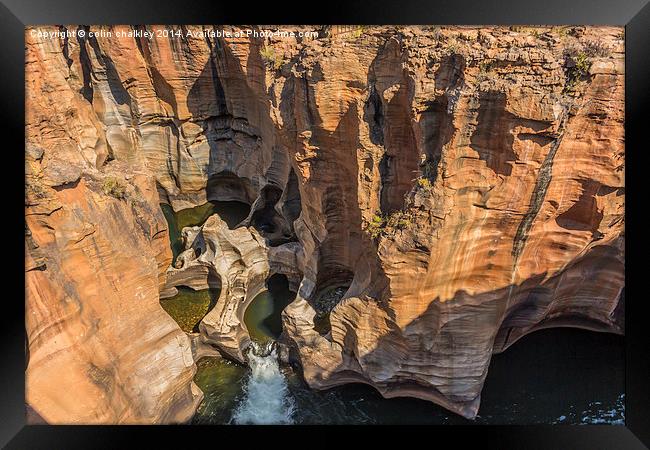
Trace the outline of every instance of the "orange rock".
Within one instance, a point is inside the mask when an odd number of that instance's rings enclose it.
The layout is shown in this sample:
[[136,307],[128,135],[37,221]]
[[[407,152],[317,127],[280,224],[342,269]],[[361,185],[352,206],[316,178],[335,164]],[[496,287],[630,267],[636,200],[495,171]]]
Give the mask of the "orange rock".
[[[385,396],[414,396],[431,400],[469,418],[476,414],[490,358],[529,332],[549,326],[574,326],[623,333],[621,292],[624,285],[624,59],[621,27],[576,27],[567,34],[555,28],[455,27],[371,27],[314,39],[205,38],[197,25],[187,37],[48,40],[27,34],[27,257],[30,366],[27,372],[28,404],[48,422],[161,422],[187,419],[196,403],[191,384],[193,365],[185,336],[157,304],[171,257],[159,202],[167,202],[176,210],[215,200],[240,200],[252,205],[251,215],[270,207],[286,224],[296,241],[282,251],[268,250],[270,272],[285,271],[299,287],[297,299],[283,311],[284,342],[293,347],[309,385],[319,388],[355,381],[373,385]],[[329,316],[330,332],[314,331],[317,300],[325,291],[342,285],[350,287]],[[104,181],[123,178],[128,198],[120,201],[103,192]],[[239,356],[240,328],[234,346],[202,326],[202,332],[225,351]],[[588,52],[588,68],[579,73],[565,61],[575,51]],[[206,271],[184,274],[198,284]],[[284,191],[269,207],[269,191]],[[101,27],[105,31],[128,31],[130,27]],[[143,201],[128,202],[138,192]]]

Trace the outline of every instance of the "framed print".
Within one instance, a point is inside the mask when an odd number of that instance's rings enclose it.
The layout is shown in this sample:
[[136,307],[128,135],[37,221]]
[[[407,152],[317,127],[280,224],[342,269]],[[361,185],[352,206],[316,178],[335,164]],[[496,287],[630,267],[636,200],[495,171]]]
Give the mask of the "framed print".
[[[642,235],[636,231],[641,145],[649,69],[646,60],[650,7],[642,3],[532,3],[428,5],[423,1],[366,10],[352,2],[334,13],[300,18],[277,6],[272,14],[225,5],[148,2],[121,8],[119,3],[61,2],[61,8],[38,1],[3,8],[6,81],[3,119],[17,139],[7,152],[23,194],[24,268],[18,276],[18,313],[7,314],[6,437],[7,448],[47,448],[54,438],[71,447],[120,446],[134,434],[168,440],[172,433],[229,433],[301,430],[308,426],[430,426],[454,439],[479,439],[497,448],[643,448],[648,442],[647,396],[648,362],[638,277],[633,273]],[[99,425],[147,425],[143,427],[103,427]]]

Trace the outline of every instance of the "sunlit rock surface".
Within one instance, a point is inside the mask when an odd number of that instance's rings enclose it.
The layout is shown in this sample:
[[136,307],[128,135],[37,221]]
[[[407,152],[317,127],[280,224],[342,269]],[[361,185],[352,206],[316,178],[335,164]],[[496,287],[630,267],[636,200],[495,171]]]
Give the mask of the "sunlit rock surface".
[[[475,417],[490,357],[529,332],[543,327],[573,326],[623,334],[624,238],[624,48],[622,27],[503,28],[369,27],[357,32],[323,34],[319,40],[180,37],[152,39],[107,38],[44,40],[26,34],[27,140],[27,324],[30,358],[27,373],[28,404],[46,420],[56,422],[166,422],[189,417],[196,403],[190,384],[194,368],[187,338],[158,305],[159,291],[173,296],[172,286],[208,278],[210,264],[221,264],[219,284],[231,283],[201,325],[201,338],[239,359],[247,338],[238,309],[272,272],[285,273],[299,295],[283,312],[284,341],[312,387],[321,388],[354,381],[372,384],[385,396],[413,396],[431,400],[467,417]],[[237,237],[223,259],[203,264],[194,251],[178,257],[196,272],[174,272],[165,223],[157,203],[169,203],[176,211],[210,201],[244,201],[252,210],[239,229],[227,231],[213,215],[202,228],[183,231],[189,242],[207,231]],[[328,328],[315,330],[316,302],[323,293],[340,286],[349,287],[328,318]],[[255,275],[246,288],[236,282],[243,257],[233,250],[249,244],[255,258],[243,265]],[[116,199],[104,191],[105,178],[125,178],[123,183],[138,196]],[[104,337],[88,337],[96,320]]]

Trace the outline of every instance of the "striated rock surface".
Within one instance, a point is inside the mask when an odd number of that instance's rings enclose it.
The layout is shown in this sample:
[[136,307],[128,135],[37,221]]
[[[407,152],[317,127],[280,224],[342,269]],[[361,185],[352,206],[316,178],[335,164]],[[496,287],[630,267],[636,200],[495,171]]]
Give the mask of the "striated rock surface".
[[[201,227],[184,227],[183,234],[186,249],[178,256],[177,267],[170,267],[167,272],[167,280],[165,292],[172,296],[176,286],[188,286],[194,289],[220,288],[220,295],[215,306],[200,322],[200,333],[194,347],[207,351],[217,348],[230,357],[241,362],[245,362],[244,352],[251,342],[244,320],[244,315],[247,308],[256,296],[267,289],[265,282],[274,273],[285,274],[295,282],[299,282],[297,258],[300,254],[300,245],[294,242],[274,247],[267,246],[265,240],[255,228],[239,227],[232,230],[215,213]],[[204,351],[195,351],[197,355]]]
[[178,269],[170,269],[170,279],[194,279],[195,267],[199,266],[206,269],[206,288],[217,279],[220,280],[221,294],[214,307],[202,320],[199,326],[202,344],[214,344],[231,357],[243,362],[244,358],[242,351],[247,347],[250,341],[243,320],[245,310],[256,295],[265,289],[264,284],[269,274],[269,267],[264,240],[255,230],[243,227],[232,230],[216,215],[212,215],[200,229],[196,228],[197,234],[190,240],[186,240],[188,248],[178,257],[183,261]]
[[[158,304],[158,290],[164,279],[164,269],[171,260],[165,223],[157,204],[157,192],[149,177],[138,174],[128,175],[128,199],[118,199],[107,196],[101,190],[103,174],[87,173],[69,186],[61,185],[35,192],[29,186],[26,219],[26,328],[29,343],[26,376],[26,401],[47,423],[158,423],[183,422],[190,419],[203,394],[191,383],[195,368],[188,338]],[[34,161],[27,162],[34,167],[33,177],[44,175],[48,170]]]
[[[159,293],[173,295],[173,285],[205,286],[218,277],[223,290],[217,305],[203,320],[200,339],[239,360],[248,335],[241,323],[243,312],[270,273],[285,273],[299,294],[283,313],[284,341],[311,387],[322,388],[353,381],[371,384],[385,396],[413,396],[433,401],[469,418],[476,415],[490,357],[539,327],[572,326],[619,333],[624,331],[621,292],[624,286],[624,62],[622,29],[614,27],[368,27],[350,32],[319,26],[320,38],[217,38],[204,35],[215,27],[175,27],[181,35],[150,39],[99,36],[85,39],[48,40],[27,34],[27,119],[28,195],[54,197],[62,204],[61,214],[74,209],[75,202],[105,202],[92,214],[108,214],[109,204],[129,224],[126,204],[91,186],[111,173],[138,173],[124,183],[145,192],[150,216],[135,208],[150,227],[159,222],[161,233],[125,247],[124,236],[97,219],[87,220],[107,236],[116,253],[138,250],[136,258],[157,262],[148,275],[157,282],[144,293],[151,310],[137,308],[128,320],[174,325],[155,304]],[[50,291],[51,302],[42,302],[43,319],[65,328],[71,319],[54,313],[67,294],[48,286],[50,261],[71,258],[75,251],[64,244],[48,247],[45,235],[66,226],[61,221],[37,231],[28,214],[57,218],[50,200],[28,201],[27,268],[33,291]],[[167,269],[171,258],[157,201],[168,203],[177,211],[209,200],[238,200],[251,205],[250,215],[238,229],[230,230],[214,215],[200,229],[185,228],[186,252],[179,256],[181,269]],[[180,408],[191,408],[191,361],[185,370],[165,368],[170,387],[156,398],[175,398]],[[89,254],[96,266],[92,274],[142,274],[144,263],[130,271],[138,259],[101,262]],[[70,273],[80,290],[79,303],[91,302],[98,282]],[[100,395],[84,394],[103,421],[114,421]],[[133,345],[156,342],[155,332],[125,339],[121,351],[136,352]],[[27,387],[59,369],[34,366],[31,355]],[[136,295],[122,282],[119,299],[133,307]],[[28,403],[47,420],[42,398],[32,396]],[[66,353],[72,358],[92,348],[84,344]],[[90,27],[94,31],[130,31],[129,27]],[[186,350],[178,348],[169,357],[181,361]],[[120,379],[118,386],[131,389],[133,380]],[[28,326],[30,349],[39,347]],[[89,231],[79,224],[75,236]]]
[[26,261],[26,332],[27,336],[26,401],[30,409],[47,422],[57,424],[132,423],[175,423],[189,421],[203,394],[192,382],[195,369],[189,339],[160,307],[158,293],[165,282],[165,272],[171,261],[167,225],[158,204],[159,198],[154,180],[144,167],[118,160],[109,160],[110,148],[101,118],[79,91],[58,45],[54,52],[49,41],[36,43],[28,35],[26,76],[27,116],[25,227]]

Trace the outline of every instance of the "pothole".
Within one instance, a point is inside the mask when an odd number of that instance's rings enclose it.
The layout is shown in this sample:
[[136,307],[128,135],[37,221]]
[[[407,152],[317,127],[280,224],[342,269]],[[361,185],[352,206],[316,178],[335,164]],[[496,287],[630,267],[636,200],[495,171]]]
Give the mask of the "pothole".
[[194,290],[188,287],[182,286],[177,286],[178,293],[172,297],[161,299],[160,303],[163,309],[177,322],[181,329],[187,333],[195,333],[199,331],[198,328],[199,324],[203,318],[215,305],[220,294],[220,288],[212,288],[201,290]]
[[350,284],[346,284],[329,288],[321,293],[312,303],[312,305],[316,311],[316,314],[314,318],[314,330],[322,335],[326,335],[331,331],[330,316],[332,310],[341,300],[345,295],[349,288]]
[[192,208],[188,208],[176,211],[169,205],[164,203],[160,204],[162,210],[168,225],[170,244],[173,256],[172,263],[173,267],[179,254],[185,250],[185,245],[183,241],[182,233],[183,227],[202,226],[210,216],[217,214],[227,224],[230,229],[234,229],[238,225],[247,217],[250,211],[250,205],[239,201],[211,201],[204,204]]
[[252,340],[261,343],[277,339],[282,332],[282,324],[281,313],[288,304],[292,302],[296,295],[296,293],[289,290],[289,284],[286,275],[274,274],[267,280],[266,284],[267,290],[257,295],[252,301],[246,310],[244,316],[244,323]]

